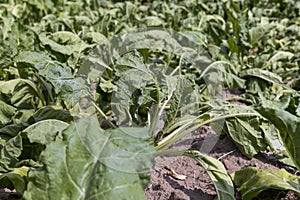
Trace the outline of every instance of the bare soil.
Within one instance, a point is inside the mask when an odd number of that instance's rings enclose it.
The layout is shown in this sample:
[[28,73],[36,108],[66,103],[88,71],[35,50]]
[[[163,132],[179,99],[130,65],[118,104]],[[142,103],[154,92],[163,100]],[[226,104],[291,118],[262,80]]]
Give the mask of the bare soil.
[[[213,184],[210,178],[204,169],[194,160],[188,157],[182,156],[175,156],[171,157],[158,157],[155,159],[156,163],[151,172],[151,182],[145,190],[145,194],[149,200],[213,200],[216,196],[216,192]],[[292,173],[294,171],[276,160],[274,155],[261,153],[253,158],[249,159],[240,153],[240,152],[228,136],[219,136],[216,143],[208,154],[208,155],[221,161],[225,166],[228,173],[231,173],[249,166],[254,166],[263,169],[275,169],[284,168]],[[207,143],[207,127],[199,130],[183,139],[189,142],[181,142],[180,148],[199,150]],[[300,199],[293,191],[282,191],[270,190],[261,193],[255,200],[293,200]],[[169,175],[170,168],[178,174],[187,176],[185,180],[179,180]],[[237,200],[242,199],[240,194],[237,190],[235,191]]]

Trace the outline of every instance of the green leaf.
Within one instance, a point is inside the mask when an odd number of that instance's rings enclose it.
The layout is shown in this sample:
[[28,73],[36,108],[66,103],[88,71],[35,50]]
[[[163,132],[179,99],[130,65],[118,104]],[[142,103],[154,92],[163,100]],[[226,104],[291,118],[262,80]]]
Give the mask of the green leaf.
[[218,199],[221,200],[228,200],[232,199],[233,200],[235,199],[233,183],[224,166],[221,162],[211,157],[207,156],[203,154],[198,151],[187,151],[183,153],[185,154],[184,155],[188,156],[194,159],[206,170],[213,182],[216,190]]
[[238,88],[242,88],[244,85],[245,81],[237,76],[237,73],[235,68],[231,63],[223,61],[216,61],[209,65],[202,73],[200,77],[200,78],[204,77],[206,84],[214,83],[218,85],[219,87],[223,85],[223,84],[229,88],[231,89]]
[[145,31],[128,33],[122,43],[125,43],[122,45],[126,48],[126,52],[130,51],[134,49],[150,49],[156,51],[164,51],[177,54],[181,53],[182,49],[181,46],[173,36],[169,32],[162,30],[149,30]]
[[48,106],[47,107],[43,107],[39,109],[30,117],[28,121],[32,124],[36,122],[48,119],[54,119],[63,121],[68,122],[73,120],[73,118],[70,113],[71,112],[61,109],[56,109],[52,107]]
[[298,176],[290,174],[283,169],[277,170],[263,169],[265,170],[258,169],[254,167],[248,167],[248,168],[237,171],[231,174],[234,182],[238,187],[238,190],[241,192],[243,200],[250,200],[257,196],[261,192],[269,189],[284,190],[291,190],[297,193],[298,196],[300,196],[300,190],[299,186],[300,182],[300,178]]
[[265,70],[264,70],[257,68],[253,68],[255,69],[250,69],[244,70],[240,72],[240,77],[244,78],[245,77],[256,77],[269,82],[271,83],[275,83],[280,84],[282,83],[282,78],[278,75],[272,72]]
[[285,60],[291,59],[294,55],[293,53],[289,52],[282,51],[278,51],[277,53],[270,58],[266,64],[266,66],[269,66],[276,62],[280,61],[278,60],[282,60],[287,59]]
[[10,122],[15,113],[17,109],[7,104],[1,100],[0,101],[0,124],[4,125]]
[[12,172],[1,174],[0,172],[0,182],[1,188],[8,188],[12,190],[12,189],[16,189],[16,191],[22,194],[25,191],[26,187],[26,180],[25,178],[29,169],[28,167],[22,167],[20,168],[15,168]]
[[3,140],[8,140],[18,135],[19,132],[28,126],[30,125],[27,123],[14,123],[16,124],[11,124],[7,125],[0,129],[0,138],[5,139]]
[[[40,121],[28,127],[14,137],[8,140],[1,151],[0,157],[1,157],[0,167],[0,171],[4,172],[12,170],[15,166],[23,165],[27,163],[29,165],[35,165],[33,161],[37,159],[44,147],[43,145],[50,143],[55,140],[57,136],[61,137],[61,133],[68,125],[67,123],[54,119],[50,119],[48,120]],[[22,125],[21,128],[25,128]]]
[[[83,97],[88,96],[89,92],[85,83],[81,78],[75,78],[70,67],[53,60],[49,57],[41,53],[25,51],[20,53],[15,59],[19,67],[23,66],[25,62],[25,64],[36,69],[38,74],[44,77],[47,81],[51,83],[55,91],[59,98],[66,101],[72,106],[76,104]],[[48,92],[51,94],[51,87]]]
[[46,120],[40,121],[32,125],[31,125],[22,131],[22,132],[26,132],[30,142],[32,143],[34,142],[42,144],[47,144],[55,140],[56,136],[58,136],[69,124],[59,120],[53,119],[50,119]]
[[[14,80],[4,81],[0,81],[0,92],[2,100],[3,100],[7,103],[16,107],[34,108],[37,106],[41,106],[44,102],[45,104],[44,96],[40,91],[38,87],[31,81],[26,79],[12,79]],[[36,100],[36,98],[37,97],[40,99]]]
[[[19,119],[14,119],[14,124],[10,124],[0,128],[0,138],[7,140],[11,138],[16,136],[18,133],[26,128],[30,125],[43,120],[50,119],[54,119],[69,122],[73,120],[73,118],[68,111],[60,109],[56,109],[46,106],[48,107],[43,107],[39,109],[35,112],[32,110],[21,110],[16,113],[14,117]],[[21,116],[26,119],[21,120],[23,119],[18,115],[23,115]]]
[[[89,152],[100,160],[100,162],[111,168],[115,170],[131,173],[149,172],[149,168],[152,166],[154,153],[155,153],[154,146],[150,139],[149,132],[149,128],[129,127],[121,127],[116,129],[110,130],[105,131],[101,130],[102,135],[90,134],[92,133],[85,130],[91,129],[91,122],[87,123],[87,119],[76,122],[77,130],[81,139]],[[93,123],[98,124],[95,118],[91,118]]]
[[87,48],[89,48],[89,45],[83,42],[78,36],[73,33],[65,31],[61,31],[54,33],[51,35],[47,35],[44,33],[39,34],[39,38],[42,44],[45,45],[50,46],[51,49],[57,52],[61,53],[65,55],[77,54],[82,52],[83,51]]
[[140,92],[144,90],[146,101],[152,103],[154,99],[145,95],[151,94],[151,91],[153,91],[153,86],[147,86],[153,84],[152,77],[145,73],[145,72],[138,69],[129,69],[121,76],[119,80],[115,83],[117,87],[117,91],[113,93],[112,100],[112,108],[114,115],[118,117],[117,124],[127,124],[131,125],[133,122],[133,117],[130,111],[130,106],[139,106],[138,102],[134,102],[134,94]]
[[138,53],[137,51],[135,51],[127,53],[120,58],[116,61],[116,64],[123,66],[127,66],[132,68],[140,70],[146,74],[150,72],[149,71],[143,62],[142,58],[141,57]]
[[51,58],[49,56],[45,55],[42,53],[27,51],[23,51],[19,53],[18,56],[15,57],[14,60],[18,65],[18,63],[22,63],[31,64],[29,65],[33,66],[38,63],[48,61],[46,60],[51,60]]
[[268,24],[260,24],[257,26],[253,27],[249,29],[249,40],[251,44],[251,45],[255,45],[262,37],[266,35],[273,26],[274,25]]
[[0,172],[5,172],[12,171],[18,161],[18,157],[21,155],[23,148],[22,138],[21,134],[18,134],[17,136],[7,141],[0,153]]
[[[45,166],[40,169],[29,171],[29,183],[23,197],[25,199],[84,199],[124,199],[129,200],[142,199],[146,199],[141,185],[141,181],[137,173],[128,173],[124,171],[117,170],[104,164],[101,159],[111,158],[111,162],[117,166],[126,168],[126,162],[123,164],[122,156],[116,148],[109,148],[117,145],[124,151],[128,149],[135,150],[135,154],[140,151],[144,151],[142,143],[133,144],[126,140],[121,131],[115,130],[106,132],[100,128],[97,118],[93,117],[91,118],[84,118],[70,125],[63,133],[64,141],[56,141],[47,145],[45,150],[41,156],[41,161]],[[132,136],[138,137],[141,133],[145,144],[147,142],[142,133],[141,129],[132,129],[128,128],[125,133],[132,133]]]
[[241,152],[249,158],[251,158],[255,155],[260,151],[266,150],[266,146],[264,137],[259,129],[259,120],[252,116],[248,116],[250,117],[238,117],[226,119],[224,126],[226,132],[231,138],[237,146]]
[[271,108],[267,107],[261,107],[257,108],[257,110],[260,114],[272,122],[276,128],[280,131],[280,135],[282,139],[282,141],[290,157],[293,161],[295,165],[299,170],[300,168],[300,135],[299,137],[300,129],[300,118],[284,110]]

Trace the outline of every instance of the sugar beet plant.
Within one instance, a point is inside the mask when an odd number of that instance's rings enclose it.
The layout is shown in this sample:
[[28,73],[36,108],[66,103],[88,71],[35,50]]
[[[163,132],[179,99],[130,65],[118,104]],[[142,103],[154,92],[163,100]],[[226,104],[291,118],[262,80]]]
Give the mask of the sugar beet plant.
[[251,158],[260,152],[272,152],[278,155],[278,159],[295,170],[300,168],[299,149],[300,117],[299,86],[299,3],[292,1],[271,1],[265,2],[251,1],[135,1],[118,2],[110,1],[19,1],[4,1],[0,6],[0,23],[2,27],[0,34],[0,135],[1,141],[0,186],[18,190],[23,199],[127,199],[146,199],[143,190],[147,185],[149,172],[156,155],[183,155],[195,158],[211,177],[219,199],[235,199],[233,182],[244,199],[251,199],[266,189],[291,190],[299,194],[299,177],[284,170],[262,170],[255,168],[248,168],[228,174],[222,162],[206,155],[213,146],[197,151],[177,149],[175,144],[184,137],[204,125],[211,125],[217,137],[224,134],[228,135],[244,155]]

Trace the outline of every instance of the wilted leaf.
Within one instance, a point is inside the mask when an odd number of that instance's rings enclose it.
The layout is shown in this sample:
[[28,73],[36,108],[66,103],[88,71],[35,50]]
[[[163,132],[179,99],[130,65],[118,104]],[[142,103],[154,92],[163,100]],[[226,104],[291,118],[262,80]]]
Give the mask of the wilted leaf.
[[284,190],[291,190],[295,192],[300,196],[300,189],[299,187],[300,179],[298,176],[290,174],[283,169],[277,170],[264,169],[264,170],[259,169],[252,167],[248,167],[248,168],[237,171],[231,174],[234,182],[238,187],[238,189],[241,193],[244,200],[250,200],[257,196],[261,192],[269,189]]
[[228,175],[226,170],[223,164],[219,161],[213,158],[200,153],[199,151],[187,151],[183,154],[185,155],[195,159],[207,172],[212,180],[214,184],[217,194],[217,198],[220,200],[230,200],[230,199],[234,200],[235,198],[234,193],[234,189],[233,184],[229,175]]
[[284,110],[265,107],[261,107],[257,108],[258,112],[272,122],[276,128],[280,131],[280,135],[282,139],[282,141],[290,157],[299,170],[300,168],[300,139],[299,135],[300,131],[300,118]]

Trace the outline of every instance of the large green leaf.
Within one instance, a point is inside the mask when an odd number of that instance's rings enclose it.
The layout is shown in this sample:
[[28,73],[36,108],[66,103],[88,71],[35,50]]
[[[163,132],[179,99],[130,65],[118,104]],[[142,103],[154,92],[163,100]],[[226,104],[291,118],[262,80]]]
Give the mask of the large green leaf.
[[[211,157],[207,156],[203,154],[198,151],[188,151],[184,152],[184,156],[185,155],[195,159],[202,167],[206,170],[213,182],[218,196],[217,196],[219,200],[228,200],[232,199],[233,200],[235,199],[233,183],[224,166],[221,162]],[[200,195],[199,198],[201,199]]]
[[26,134],[20,132],[18,135],[12,138],[7,141],[6,142],[1,150],[0,155],[0,172],[9,172],[17,168],[24,166],[37,167],[41,165],[35,161],[37,161],[40,154],[43,149],[43,146],[39,144],[35,143],[30,143],[26,137]]
[[300,190],[299,186],[300,182],[300,178],[298,176],[290,174],[286,171],[284,169],[276,170],[265,169],[263,170],[253,167],[250,167],[237,171],[231,174],[234,182],[238,187],[238,190],[241,192],[243,200],[250,200],[257,196],[261,192],[269,189],[284,190],[291,190],[295,192],[300,196]]
[[[77,131],[84,145],[89,152],[100,160],[100,162],[113,169],[125,172],[133,173],[144,172],[148,172],[150,167],[152,166],[153,158],[155,152],[154,147],[149,137],[149,128],[129,127],[123,127],[111,130],[101,131],[101,135],[93,134],[85,130],[91,129],[91,124],[83,120],[76,122]],[[93,123],[97,123],[93,117],[92,119]]]
[[[181,50],[181,46],[173,35],[168,32],[164,30],[151,30],[150,28],[150,30],[128,33],[122,40],[121,44],[123,45],[121,50],[126,50],[126,52],[136,49],[150,49],[155,51],[159,50],[160,51],[166,51],[172,53],[180,53],[182,49]],[[125,53],[125,52],[121,52],[121,53]]]
[[264,92],[273,84],[276,86],[280,85],[281,86],[284,88],[288,88],[283,84],[282,79],[282,77],[281,77],[277,74],[273,72],[257,68],[250,68],[252,69],[247,69],[240,72],[240,76],[245,79],[247,80],[247,90],[250,92],[255,93],[260,92]]
[[[112,166],[117,166],[126,169],[128,162],[123,163],[122,156],[117,150],[136,150],[134,154],[128,154],[133,156],[139,152],[143,152],[144,145],[140,142],[136,144],[126,140],[126,136],[120,136],[125,133],[117,130],[110,131],[106,133],[100,127],[97,119],[93,117],[91,118],[84,118],[75,123],[72,123],[63,133],[64,141],[56,141],[48,144],[41,157],[41,162],[45,165],[41,169],[29,171],[29,183],[27,189],[24,194],[24,199],[70,199],[127,199],[145,199],[145,197],[138,173],[130,173],[123,171],[117,170]],[[125,131],[139,138],[139,134],[143,135],[144,144],[148,143],[142,129],[138,130],[132,129],[133,133],[129,129]],[[106,159],[111,157],[111,166],[106,165],[101,159]],[[146,157],[146,162],[150,158]],[[144,164],[137,161],[140,165]]]
[[257,109],[260,113],[274,124],[276,128],[280,131],[280,135],[282,139],[282,141],[290,157],[299,170],[300,168],[300,118],[284,110],[265,107],[261,107]]

